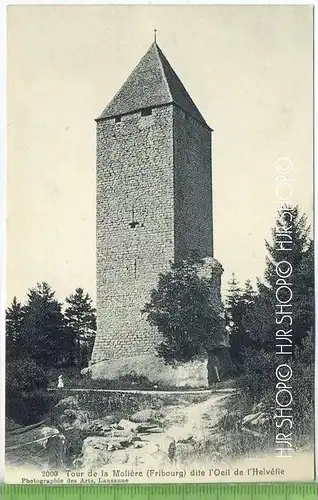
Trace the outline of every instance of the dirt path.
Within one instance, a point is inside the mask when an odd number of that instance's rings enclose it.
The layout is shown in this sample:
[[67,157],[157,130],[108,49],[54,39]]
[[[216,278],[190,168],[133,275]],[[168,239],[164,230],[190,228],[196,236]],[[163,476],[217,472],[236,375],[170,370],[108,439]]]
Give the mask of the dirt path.
[[214,394],[203,402],[197,403],[174,406],[167,406],[164,410],[164,416],[162,421],[163,429],[163,433],[151,433],[144,437],[145,444],[141,449],[130,454],[129,461],[136,465],[143,462],[157,466],[170,466],[172,462],[176,465],[183,465],[195,461],[200,462],[199,454],[202,449],[211,436],[211,429],[216,426],[222,414],[223,404],[230,394],[225,394],[219,395]]
[[[167,404],[154,411],[158,411],[158,425],[156,432],[152,431],[138,432],[137,440],[133,440],[130,444],[111,451],[108,445],[111,434],[103,436],[91,434],[87,441],[79,441],[79,452],[83,444],[82,466],[90,468],[98,467],[109,464],[124,464],[136,466],[146,465],[155,467],[177,465],[193,462],[200,454],[206,443],[210,439],[222,413],[223,404],[232,392],[224,392],[201,395],[199,400],[197,394],[178,394],[177,404]],[[50,427],[41,426],[40,428],[32,429],[22,435],[8,436],[6,445],[12,450],[7,449],[7,460],[13,464],[24,463],[37,463],[42,461],[46,462],[47,455],[46,444],[47,432],[52,431]],[[126,431],[118,431],[123,433],[123,438]],[[29,441],[35,441],[30,445]]]

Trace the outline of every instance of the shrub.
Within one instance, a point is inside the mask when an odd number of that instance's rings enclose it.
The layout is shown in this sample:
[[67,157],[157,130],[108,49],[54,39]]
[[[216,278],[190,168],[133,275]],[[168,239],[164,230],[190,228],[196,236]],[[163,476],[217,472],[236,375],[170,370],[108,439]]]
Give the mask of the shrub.
[[264,398],[268,392],[274,394],[276,382],[275,373],[275,369],[277,362],[275,352],[267,352],[264,350],[260,350],[253,348],[245,348],[243,355],[243,360],[242,375],[237,380],[236,386],[241,392],[241,396],[250,404],[258,403],[260,398]]
[[[252,412],[256,404],[262,403],[263,410],[270,415],[269,427],[274,427],[275,400],[277,391],[276,387],[277,383],[275,369],[278,363],[274,352],[270,352],[249,348],[244,351],[243,372],[236,382],[239,393],[228,401],[228,414],[220,420],[220,427],[223,431],[235,432],[235,422],[240,422],[242,418]],[[288,360],[294,374],[289,382],[291,386],[292,400],[293,431],[294,443],[298,447],[308,444],[313,445],[314,432],[314,334],[308,334],[304,339],[300,347],[296,347],[293,359]],[[248,439],[244,437],[242,444]],[[263,445],[267,442],[265,436]],[[289,399],[287,393],[285,398]]]
[[303,340],[301,348],[296,348],[294,359],[291,364],[293,371],[293,386],[292,390],[293,398],[293,411],[294,425],[293,429],[297,439],[297,444],[301,445],[308,441],[313,442],[314,430],[314,343],[314,337],[312,333]]
[[46,390],[48,383],[48,379],[44,370],[40,367],[32,360],[18,360],[8,364],[6,370],[6,415],[14,420],[18,423],[24,425],[35,423],[43,418],[49,411],[54,403],[56,398],[54,394],[49,394]]
[[[134,373],[127,374],[110,380],[108,379],[93,379],[86,375],[58,372],[63,374],[64,386],[66,390],[70,388],[74,389],[78,388],[85,389],[117,389],[148,390],[152,390],[156,387],[159,388],[159,383],[152,382],[145,376]],[[50,382],[50,387],[56,388],[56,375]]]
[[7,364],[6,373],[6,387],[8,391],[31,391],[37,389],[46,389],[48,385],[48,379],[44,369],[42,368],[33,360],[26,359],[24,360],[17,360]]
[[171,270],[159,276],[158,287],[151,292],[150,302],[145,305],[142,313],[146,313],[147,321],[157,328],[163,338],[157,347],[157,354],[168,364],[174,364],[179,361],[188,361],[194,359],[219,346],[224,341],[224,335],[222,313],[222,307],[215,298],[214,293],[215,285],[213,276],[205,277],[204,264],[194,253],[189,259],[176,264],[171,264]]

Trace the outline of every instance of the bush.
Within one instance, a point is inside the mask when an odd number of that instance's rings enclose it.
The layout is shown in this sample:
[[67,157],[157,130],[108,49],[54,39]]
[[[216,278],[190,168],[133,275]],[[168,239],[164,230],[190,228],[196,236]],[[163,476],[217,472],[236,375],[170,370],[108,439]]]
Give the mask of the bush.
[[[143,390],[152,390],[155,388],[160,388],[158,383],[152,382],[145,376],[132,373],[120,376],[114,379],[93,379],[87,374],[83,375],[76,373],[76,374],[59,371],[58,373],[63,375],[64,385],[65,390],[72,388],[73,389],[79,388],[82,389],[120,389]],[[49,387],[56,388],[56,379],[57,377],[54,373],[54,377],[50,379]]]
[[147,320],[151,325],[157,327],[162,339],[156,349],[159,356],[168,364],[174,365],[177,361],[188,361],[204,355],[209,351],[222,344],[224,337],[224,329],[221,305],[215,297],[215,285],[213,275],[205,277],[204,263],[194,253],[189,259],[176,264],[171,264],[171,270],[159,276],[157,287],[151,293],[150,302],[145,305],[142,313],[146,314]]
[[[277,382],[275,370],[278,362],[275,353],[249,348],[244,351],[243,372],[236,382],[239,393],[228,401],[228,414],[220,420],[220,428],[225,432],[237,432],[236,423],[241,421],[243,417],[251,413],[257,403],[262,403],[263,409],[270,417],[269,425],[276,433],[274,420],[275,408],[276,386]],[[288,360],[294,374],[290,380],[292,397],[293,436],[296,447],[301,447],[308,444],[313,445],[314,439],[314,334],[308,334],[304,339],[300,347],[296,347],[293,359]],[[245,436],[242,442],[242,446],[247,443]],[[266,443],[265,434],[262,446]],[[287,393],[285,398],[289,399]]]
[[293,429],[297,439],[297,444],[301,445],[307,442],[313,442],[314,432],[314,348],[314,337],[311,333],[303,340],[301,348],[297,348],[295,354],[294,359],[291,365],[293,370],[293,387],[292,391],[293,397],[293,411],[294,425]]
[[35,423],[43,418],[49,411],[55,402],[56,398],[54,394],[50,394],[46,391],[48,384],[48,379],[44,370],[40,367],[32,360],[18,360],[7,364],[6,371],[6,416],[14,419],[15,422],[24,425]]
[[48,379],[44,370],[33,360],[26,359],[24,360],[17,360],[7,364],[6,371],[6,387],[8,391],[31,391],[37,389],[46,389],[48,385]]
[[237,379],[236,386],[241,392],[241,396],[250,404],[258,403],[260,399],[266,397],[267,393],[274,394],[276,382],[275,369],[277,362],[275,352],[266,352],[264,349],[260,350],[253,348],[246,348],[243,352],[243,360],[242,375]]

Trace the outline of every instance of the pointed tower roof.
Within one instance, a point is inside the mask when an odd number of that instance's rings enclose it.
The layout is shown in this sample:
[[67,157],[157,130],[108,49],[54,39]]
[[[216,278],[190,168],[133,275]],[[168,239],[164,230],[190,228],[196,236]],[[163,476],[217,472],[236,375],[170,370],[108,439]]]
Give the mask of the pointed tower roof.
[[154,42],[127,79],[115,96],[97,119],[99,120],[133,112],[144,108],[157,107],[165,104],[174,103],[190,115],[198,120],[202,123],[208,126],[198,109],[156,42]]

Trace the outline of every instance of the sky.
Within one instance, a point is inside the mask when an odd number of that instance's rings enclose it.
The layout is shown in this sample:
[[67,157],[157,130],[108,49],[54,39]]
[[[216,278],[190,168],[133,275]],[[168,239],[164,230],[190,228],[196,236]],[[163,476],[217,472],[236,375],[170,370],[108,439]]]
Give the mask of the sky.
[[277,161],[284,156],[293,167],[289,176],[292,187],[291,202],[299,204],[312,223],[312,6],[218,6],[214,5],[66,6],[21,6],[8,7],[7,36],[7,304],[15,294],[19,300],[25,300],[27,290],[40,281],[48,281],[61,301],[81,285],[95,300],[95,119],[109,102],[153,41],[153,30],[157,28],[157,41],[207,122],[213,129],[213,195],[214,255],[224,267],[223,291],[233,271],[241,282],[263,276],[265,257],[264,239],[269,238],[277,207]]

